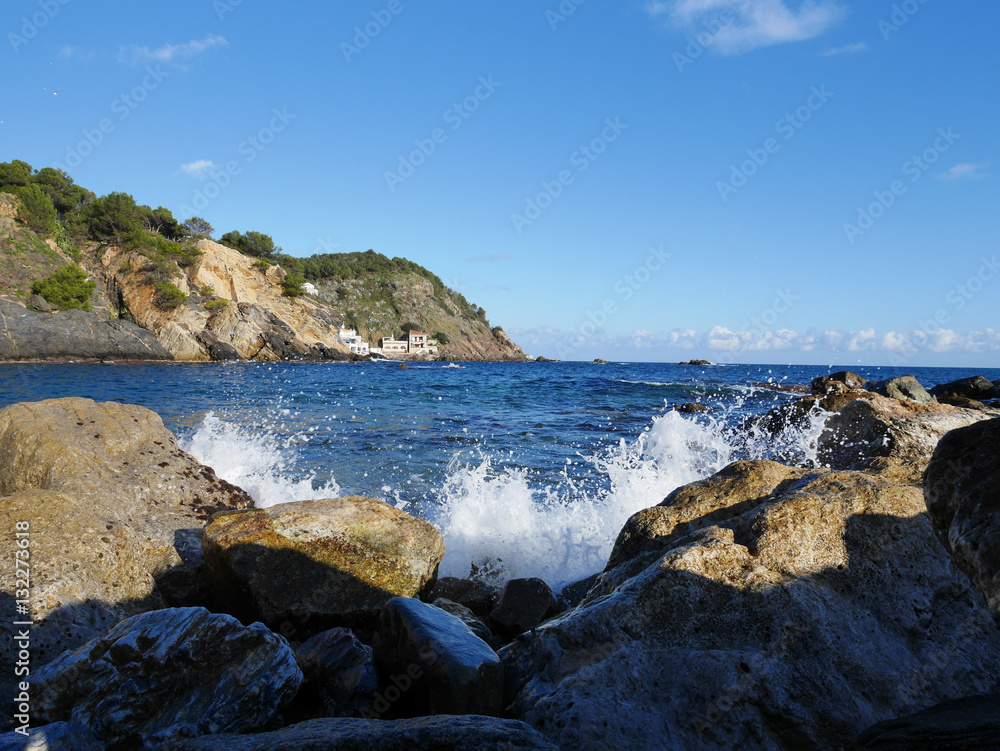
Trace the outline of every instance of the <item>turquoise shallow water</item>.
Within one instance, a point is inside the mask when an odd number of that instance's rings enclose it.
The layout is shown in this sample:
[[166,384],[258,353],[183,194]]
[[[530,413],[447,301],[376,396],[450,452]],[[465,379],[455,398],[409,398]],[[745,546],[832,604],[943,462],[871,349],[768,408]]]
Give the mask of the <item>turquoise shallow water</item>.
[[[737,365],[698,367],[666,364],[510,363],[417,364],[401,371],[393,364],[248,364],[86,365],[10,365],[0,367],[0,404],[67,396],[136,403],[157,411],[190,452],[248,490],[262,505],[351,492],[378,497],[430,518],[445,532],[449,550],[445,572],[462,574],[471,562],[493,561],[507,575],[535,574],[560,582],[599,569],[622,522],[633,512],[659,502],[671,490],[743,457],[769,457],[791,462],[808,461],[815,430],[758,444],[731,429],[748,415],[759,414],[796,395],[755,387],[754,383],[804,384],[829,369],[803,366]],[[926,387],[979,373],[1000,380],[997,370],[856,368],[864,376],[879,380],[911,371]],[[714,409],[708,416],[680,416],[669,406],[698,401]]]

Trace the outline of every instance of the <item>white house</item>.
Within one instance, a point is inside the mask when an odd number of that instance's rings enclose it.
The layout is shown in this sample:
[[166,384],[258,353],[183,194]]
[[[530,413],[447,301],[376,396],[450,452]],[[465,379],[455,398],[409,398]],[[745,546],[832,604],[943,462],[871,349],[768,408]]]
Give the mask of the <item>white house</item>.
[[357,334],[356,330],[352,329],[342,329],[339,330],[339,338],[348,345],[352,354],[365,355],[370,354],[370,347],[368,342],[362,337]]
[[312,283],[308,282],[304,282],[301,286],[305,293],[311,296],[318,296],[319,293],[317,288]]

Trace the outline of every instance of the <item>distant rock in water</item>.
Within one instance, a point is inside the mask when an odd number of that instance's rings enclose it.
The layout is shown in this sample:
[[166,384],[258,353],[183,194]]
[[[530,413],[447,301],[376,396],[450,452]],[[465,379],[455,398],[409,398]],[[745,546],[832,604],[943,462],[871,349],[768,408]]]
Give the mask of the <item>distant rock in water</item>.
[[592,362],[595,364],[611,364],[611,361],[606,360],[601,358],[597,358]]
[[82,310],[71,310],[54,314],[31,311],[16,303],[0,299],[0,361],[63,360],[99,360],[160,361],[173,359],[171,353],[148,331],[124,320],[113,318],[105,312],[86,312]]
[[550,363],[557,363],[562,360],[550,359],[544,356],[539,356],[534,359],[535,362]]
[[679,365],[684,366],[709,366],[713,364],[709,361],[702,359],[691,359],[693,360],[678,363]]

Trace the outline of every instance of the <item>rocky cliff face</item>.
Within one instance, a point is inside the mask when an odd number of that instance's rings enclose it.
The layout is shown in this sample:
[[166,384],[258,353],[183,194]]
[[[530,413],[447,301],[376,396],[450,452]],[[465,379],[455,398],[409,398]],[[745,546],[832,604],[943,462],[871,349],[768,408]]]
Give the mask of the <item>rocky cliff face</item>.
[[140,254],[113,246],[106,248],[95,271],[102,279],[111,305],[140,326],[154,333],[159,341],[178,361],[203,361],[215,359],[276,360],[309,358],[346,359],[350,350],[337,338],[341,321],[333,316],[327,306],[308,297],[291,298],[283,296],[282,282],[287,274],[277,265],[264,270],[254,266],[254,260],[232,249],[204,239],[198,246],[201,254],[193,264],[170,282],[189,298],[186,302],[169,309],[160,304],[158,289],[145,275],[134,273],[149,261]]

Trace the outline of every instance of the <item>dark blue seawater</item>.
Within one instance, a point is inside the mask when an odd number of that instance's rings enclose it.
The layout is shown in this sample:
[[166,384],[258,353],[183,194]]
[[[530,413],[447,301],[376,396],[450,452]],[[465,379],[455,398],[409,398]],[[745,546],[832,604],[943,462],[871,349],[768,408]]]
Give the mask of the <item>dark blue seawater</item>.
[[[600,568],[623,521],[635,511],[655,504],[675,487],[708,474],[744,455],[808,462],[816,430],[757,445],[730,430],[747,415],[760,413],[797,396],[756,385],[804,384],[830,369],[804,366],[738,365],[703,367],[665,364],[513,363],[412,364],[404,371],[392,363],[348,364],[245,364],[137,365],[43,364],[0,366],[0,404],[72,396],[139,404],[158,412],[186,449],[230,480],[246,488],[263,505],[351,492],[381,498],[431,519],[445,533],[449,551],[444,573],[466,574],[470,563],[495,566],[504,575],[541,575],[558,584]],[[875,381],[912,372],[926,387],[977,374],[1000,380],[1000,370],[864,368],[849,368]],[[714,409],[709,415],[680,416],[670,406],[699,401]]]

